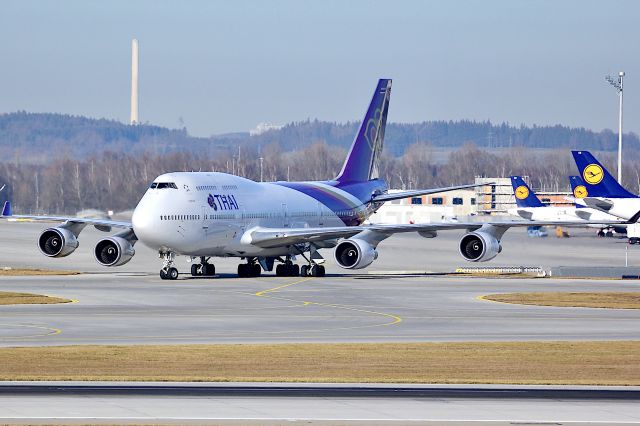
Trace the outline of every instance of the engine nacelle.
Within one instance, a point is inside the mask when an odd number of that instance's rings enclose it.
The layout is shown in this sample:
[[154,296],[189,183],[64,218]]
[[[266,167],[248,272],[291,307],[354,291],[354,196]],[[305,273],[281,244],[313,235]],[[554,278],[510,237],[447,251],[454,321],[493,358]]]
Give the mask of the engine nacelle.
[[127,263],[131,260],[135,253],[132,243],[126,239],[118,236],[112,236],[100,240],[96,245],[94,251],[94,255],[98,263],[103,266],[121,266]]
[[497,238],[490,234],[483,232],[471,232],[462,237],[459,244],[459,249],[460,253],[467,261],[476,262],[482,262],[491,260],[501,252],[501,245]]
[[64,257],[69,255],[79,246],[79,242],[73,232],[64,228],[57,227],[53,228],[48,228],[42,232],[38,240],[38,246],[40,250],[45,256],[52,257]]
[[336,247],[334,252],[335,260],[342,268],[351,269],[359,269],[367,267],[378,257],[378,253],[374,247],[365,241],[358,239],[348,239],[339,243]]

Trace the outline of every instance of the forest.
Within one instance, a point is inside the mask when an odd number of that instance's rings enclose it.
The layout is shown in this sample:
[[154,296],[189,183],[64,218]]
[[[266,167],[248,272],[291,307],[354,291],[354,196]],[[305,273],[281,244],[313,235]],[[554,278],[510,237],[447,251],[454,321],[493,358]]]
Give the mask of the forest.
[[[212,171],[232,173],[256,180],[323,180],[333,178],[339,171],[356,129],[356,123],[338,124],[314,120],[291,124],[253,137],[243,133],[202,138],[191,137],[185,129],[177,130],[145,125],[130,126],[117,122],[51,114],[16,113],[0,115],[0,150],[5,152],[0,163],[0,187],[7,186],[0,194],[0,201],[11,199],[15,212],[72,214],[85,209],[122,211],[132,209],[152,181],[160,174],[173,171]],[[501,177],[516,174],[527,176],[536,190],[568,190],[568,176],[577,173],[569,150],[574,149],[591,149],[614,172],[617,136],[610,131],[595,132],[558,126],[544,127],[516,127],[466,121],[410,124],[389,123],[385,137],[385,148],[381,160],[381,174],[391,188],[412,189],[471,183],[476,176]],[[635,193],[640,192],[640,169],[638,165],[638,137],[634,134],[625,134],[624,184]]]

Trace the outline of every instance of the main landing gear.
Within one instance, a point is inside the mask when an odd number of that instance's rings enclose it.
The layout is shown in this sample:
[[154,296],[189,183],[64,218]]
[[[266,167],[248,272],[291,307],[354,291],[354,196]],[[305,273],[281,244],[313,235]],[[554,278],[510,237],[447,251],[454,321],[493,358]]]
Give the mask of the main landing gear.
[[207,263],[209,259],[204,256],[200,256],[200,263],[195,263],[191,265],[191,276],[214,276],[216,271],[215,270],[215,265]]
[[294,276],[298,276],[300,273],[300,268],[298,264],[293,264],[289,257],[285,262],[276,266],[276,276],[281,277]]
[[325,267],[312,261],[312,260],[306,258],[303,253],[299,253],[308,261],[309,264],[300,266],[293,263],[289,256],[282,264],[279,264],[276,268],[276,276],[282,277],[289,276],[298,276],[305,277],[309,276],[316,277],[325,277]]
[[255,261],[255,259],[248,259],[247,263],[243,263],[238,265],[238,277],[243,278],[260,277],[262,270],[260,264]]
[[176,280],[179,275],[177,268],[175,268],[175,253],[171,252],[167,252],[163,253],[161,252],[159,257],[163,258],[163,266],[160,272],[160,278],[164,280]]
[[312,264],[310,265],[303,265],[300,269],[300,276],[325,277],[325,267],[322,265],[316,264]]

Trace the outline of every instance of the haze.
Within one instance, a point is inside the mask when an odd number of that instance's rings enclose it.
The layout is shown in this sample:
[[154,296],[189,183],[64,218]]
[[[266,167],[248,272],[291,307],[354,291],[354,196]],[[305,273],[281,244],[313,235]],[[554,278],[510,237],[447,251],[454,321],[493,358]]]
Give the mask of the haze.
[[130,45],[132,37],[140,41],[140,121],[174,128],[186,126],[189,133],[200,136],[253,129],[259,122],[284,123],[312,118],[342,122],[361,118],[377,79],[385,76],[395,79],[389,121],[396,122],[469,119],[518,124],[561,124],[595,129],[610,128],[617,130],[617,97],[614,89],[606,83],[603,76],[625,70],[625,131],[640,131],[640,61],[638,53],[640,3],[631,1],[508,1],[484,2],[366,1],[236,1],[230,2],[92,1],[3,1],[0,5],[0,113],[22,110],[34,112],[56,112],[129,121]]

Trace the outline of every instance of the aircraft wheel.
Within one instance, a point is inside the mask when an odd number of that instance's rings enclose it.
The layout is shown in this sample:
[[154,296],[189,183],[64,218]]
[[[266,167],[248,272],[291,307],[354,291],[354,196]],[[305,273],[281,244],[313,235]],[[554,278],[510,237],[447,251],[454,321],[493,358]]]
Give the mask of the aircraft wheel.
[[256,264],[251,265],[251,276],[254,277],[259,277],[261,274],[261,268],[259,264],[255,263]]
[[238,276],[241,278],[247,277],[247,269],[246,264],[242,264],[244,263],[238,265]]
[[300,269],[299,265],[295,264],[293,265],[291,265],[290,274],[290,276],[299,276],[300,274]]
[[325,267],[322,265],[318,265],[318,269],[319,275],[317,276],[321,277],[324,277],[325,275]]
[[200,275],[198,269],[199,264],[192,264],[191,267],[191,274],[192,276],[196,276]]
[[308,265],[302,265],[300,269],[300,276],[304,277],[308,275],[309,275]]
[[172,280],[176,280],[178,278],[179,274],[178,270],[176,268],[172,267],[170,268],[169,268],[166,275],[167,275],[168,279]]
[[216,272],[215,271],[215,266],[212,264],[206,264],[204,265],[203,266],[203,275],[210,276],[214,276]]
[[161,279],[164,280],[168,279],[166,272],[164,269],[161,269],[159,274]]
[[285,275],[285,268],[284,270],[285,265],[281,264],[278,264],[276,267],[276,276],[281,277]]

